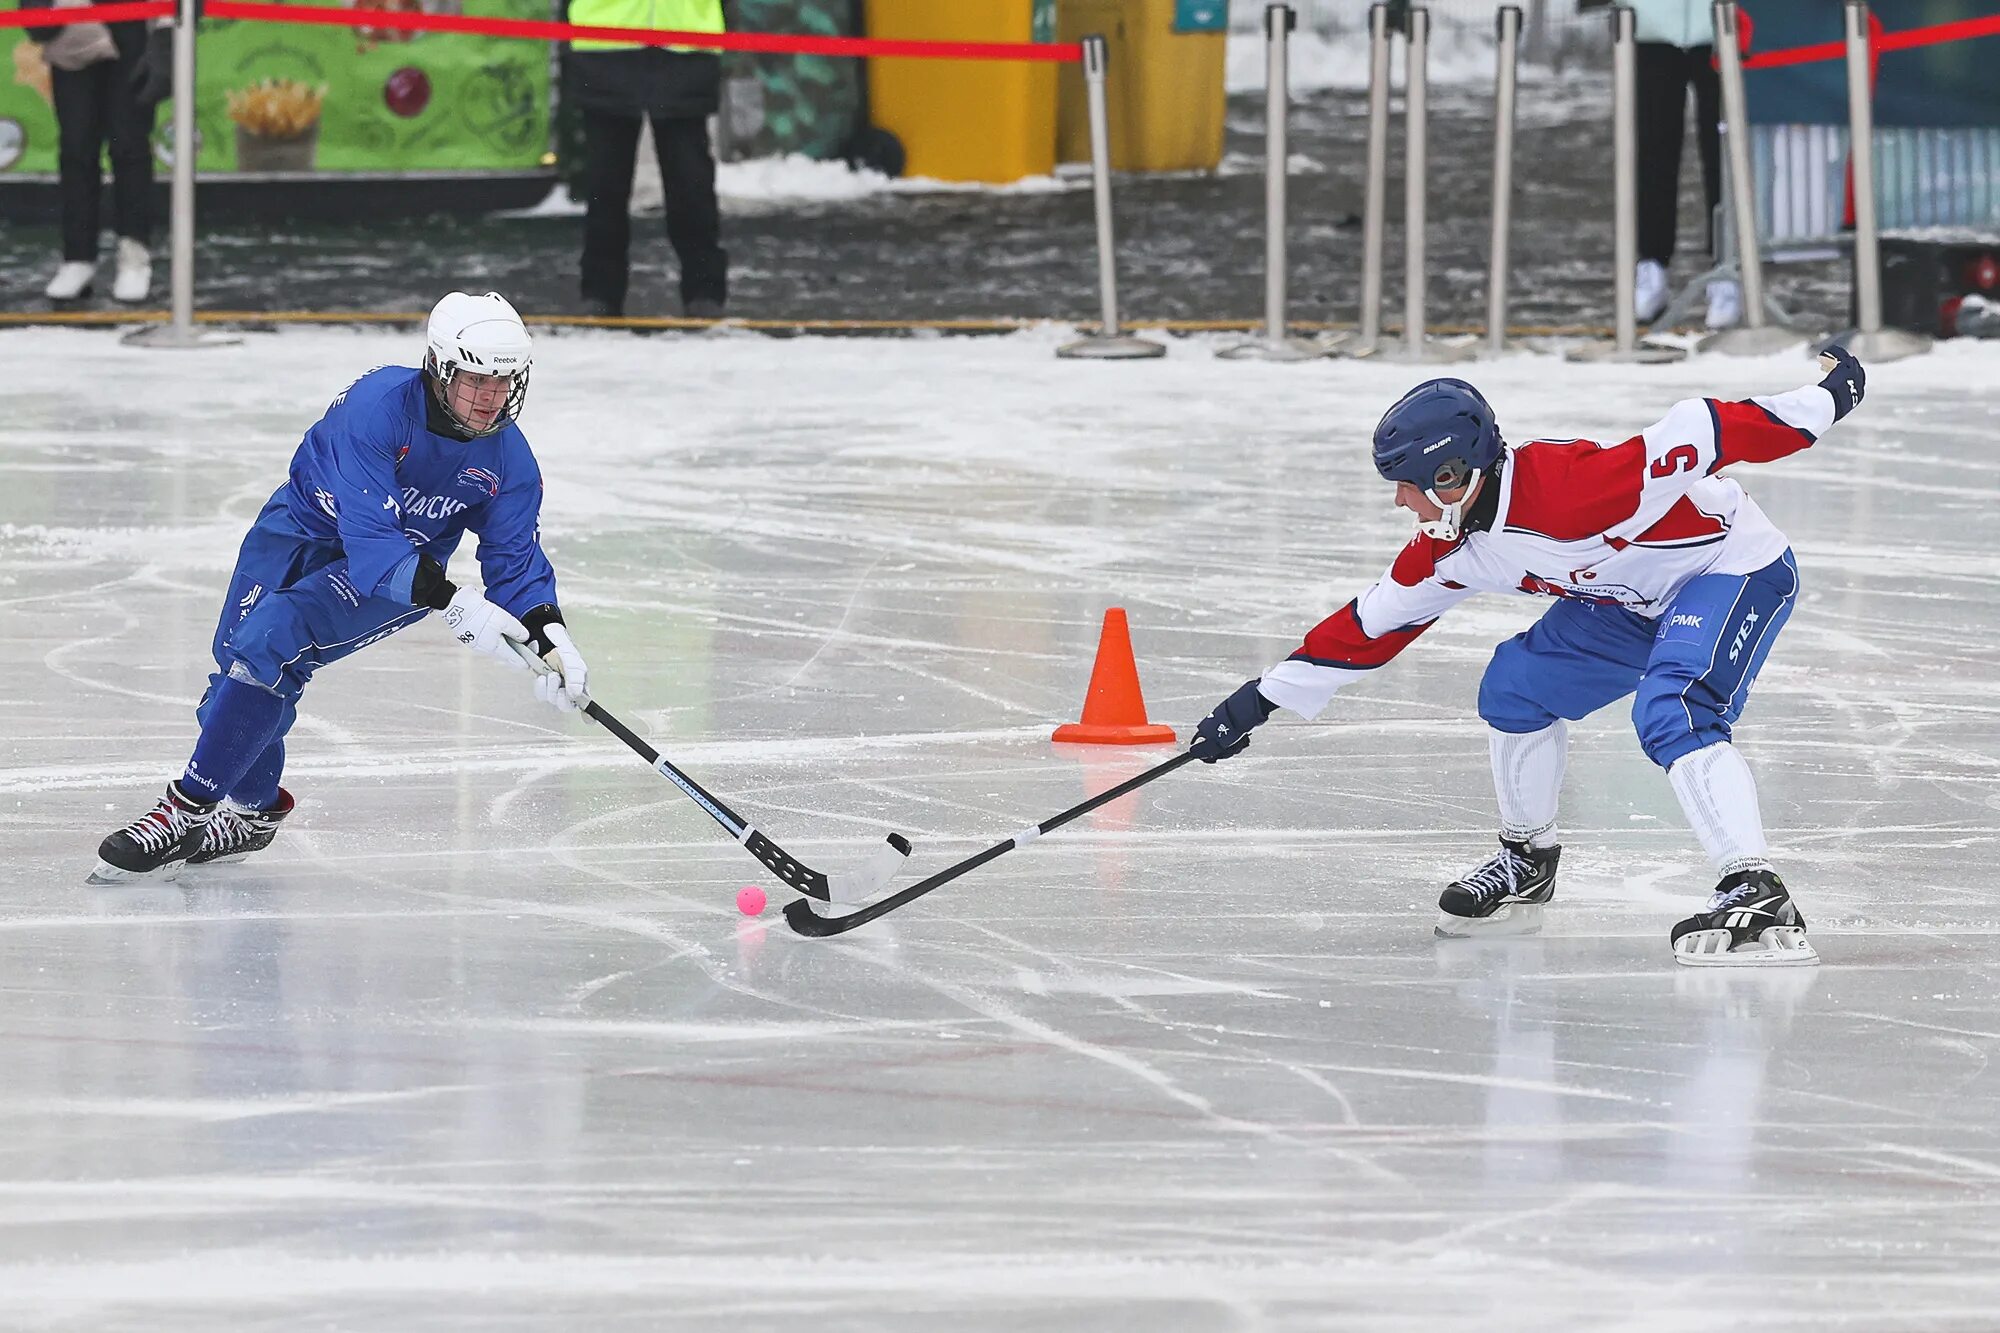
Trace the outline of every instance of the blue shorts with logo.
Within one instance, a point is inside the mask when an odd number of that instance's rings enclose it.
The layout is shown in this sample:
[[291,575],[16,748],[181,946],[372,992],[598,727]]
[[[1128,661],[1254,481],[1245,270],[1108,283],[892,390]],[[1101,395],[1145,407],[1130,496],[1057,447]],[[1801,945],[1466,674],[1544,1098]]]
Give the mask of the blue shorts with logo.
[[287,512],[282,493],[267,504],[244,539],[212,642],[216,667],[196,715],[205,722],[209,700],[224,677],[231,674],[272,690],[285,704],[271,744],[229,796],[244,804],[262,808],[273,800],[283,763],[283,739],[295,720],[297,702],[315,671],[425,617],[428,609],[358,592],[348,579],[347,564],[340,546],[303,533]]
[[1633,723],[1647,755],[1663,767],[1706,745],[1729,740],[1755,680],[1796,600],[1800,580],[1790,550],[1771,564],[1749,575],[1708,574],[1692,579],[1657,620],[1644,617],[1618,605],[1560,599],[1533,627],[1498,646],[1480,686],[1479,713],[1494,729],[1517,734],[1541,730],[1559,719],[1578,720],[1631,693]]

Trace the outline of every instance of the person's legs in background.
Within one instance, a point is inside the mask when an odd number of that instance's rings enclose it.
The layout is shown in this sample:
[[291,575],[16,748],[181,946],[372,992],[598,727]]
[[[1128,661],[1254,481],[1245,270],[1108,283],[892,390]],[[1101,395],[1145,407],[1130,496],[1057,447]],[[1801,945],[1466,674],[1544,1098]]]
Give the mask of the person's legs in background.
[[113,297],[122,302],[145,301],[151,290],[152,197],[154,180],[151,141],[157,104],[138,100],[134,79],[145,49],[145,35],[142,29],[119,41],[119,59],[97,67],[109,73],[105,91],[104,118],[113,177],[112,204],[114,230],[119,238]]
[[725,310],[727,295],[727,256],[720,244],[720,217],[716,189],[716,171],[705,118],[653,116],[651,122],[664,195],[666,232],[680,266],[680,292],[684,314],[698,318],[718,318]]
[[582,112],[585,153],[586,209],[580,285],[587,314],[616,316],[623,314],[629,278],[630,200],[642,118],[587,109]]
[[107,82],[117,76],[117,63],[106,61],[77,70],[51,69],[52,99],[58,125],[58,155],[63,259],[45,294],[52,301],[78,300],[90,292],[98,260],[99,214]]
[[[1731,257],[1720,253],[1720,233],[1715,223],[1722,192],[1720,80],[1713,63],[1713,47],[1706,45],[1688,50],[1687,77],[1695,93],[1697,141],[1708,221],[1707,234],[1709,252],[1718,263]],[[1730,327],[1741,320],[1741,285],[1733,279],[1718,279],[1709,284],[1707,321],[1711,328]]]
[[1640,323],[1650,323],[1663,313],[1670,299],[1668,276],[1676,242],[1678,190],[1685,116],[1688,52],[1665,42],[1636,42],[1638,269],[1636,281],[1636,315]]

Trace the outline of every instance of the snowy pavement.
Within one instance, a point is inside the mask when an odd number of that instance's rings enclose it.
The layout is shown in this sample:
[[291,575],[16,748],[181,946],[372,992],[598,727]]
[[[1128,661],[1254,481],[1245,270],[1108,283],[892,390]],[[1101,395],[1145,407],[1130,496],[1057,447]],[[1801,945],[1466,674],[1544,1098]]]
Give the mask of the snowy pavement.
[[[614,740],[536,705],[522,682],[422,624],[317,678],[291,750],[299,812],[267,854],[150,890],[86,890],[95,839],[138,810],[185,759],[219,596],[239,540],[304,428],[355,373],[418,351],[410,337],[295,331],[204,354],[141,353],[96,334],[0,332],[0,812],[0,1328],[67,1330],[354,1329],[1247,1330],[1992,1328],[2000,1215],[2000,962],[1992,856],[2000,826],[1995,353],[1969,344],[1872,371],[1869,402],[1811,452],[1741,477],[1795,544],[1806,588],[1741,725],[1778,857],[1826,963],[1762,977],[1676,969],[1665,936],[1713,878],[1617,707],[1574,729],[1559,898],[1541,938],[1468,946],[1430,936],[1437,887],[1490,849],[1494,817],[1475,687],[1487,654],[1545,604],[1478,598],[1314,725],[1281,716],[1230,764],[1189,769],[837,941],[810,941],[732,907],[737,887],[771,878]],[[837,869],[900,828],[925,875],[1167,755],[1052,746],[1048,729],[1076,715],[1104,608],[1127,607],[1152,715],[1182,729],[1380,571],[1409,531],[1367,465],[1366,430],[1417,373],[1388,364],[1229,364],[1196,341],[1146,365],[1056,362],[1053,332],[980,340],[543,337],[524,424],[549,480],[543,529],[597,697],[803,857]],[[1472,369],[1511,436],[1626,436],[1690,393],[1740,396],[1817,378],[1805,357],[1581,368],[1526,354]]]

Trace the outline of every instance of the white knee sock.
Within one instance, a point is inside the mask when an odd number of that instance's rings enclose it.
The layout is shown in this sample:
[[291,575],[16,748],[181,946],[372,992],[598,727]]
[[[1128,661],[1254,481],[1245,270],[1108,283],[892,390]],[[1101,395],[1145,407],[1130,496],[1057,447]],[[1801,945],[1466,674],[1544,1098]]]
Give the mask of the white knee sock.
[[1668,777],[1689,822],[1718,871],[1725,875],[1746,869],[1768,867],[1767,848],[1754,780],[1745,760],[1729,742],[1717,742],[1681,757],[1669,768]]
[[1503,835],[1511,840],[1528,842],[1535,848],[1546,848],[1557,844],[1556,815],[1567,755],[1567,724],[1559,719],[1542,731],[1520,734],[1489,730],[1489,748]]

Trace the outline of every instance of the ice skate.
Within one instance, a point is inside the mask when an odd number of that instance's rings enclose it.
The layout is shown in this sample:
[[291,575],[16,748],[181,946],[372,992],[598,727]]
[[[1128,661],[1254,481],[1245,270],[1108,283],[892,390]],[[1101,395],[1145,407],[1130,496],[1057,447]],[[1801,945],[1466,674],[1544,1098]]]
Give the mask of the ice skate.
[[1806,924],[1792,903],[1780,878],[1768,869],[1754,869],[1725,876],[1717,886],[1706,910],[1675,924],[1670,936],[1676,962],[1692,966],[1800,966],[1817,964],[1819,956],[1806,938]]
[[1441,939],[1533,934],[1541,930],[1542,907],[1552,899],[1560,846],[1539,849],[1501,837],[1502,851],[1447,887],[1439,898],[1440,915],[1434,931]]
[[270,845],[280,824],[294,809],[294,797],[281,786],[276,804],[266,809],[252,809],[227,799],[217,807],[207,825],[200,846],[188,859],[188,864],[225,864],[240,861]]
[[164,881],[173,879],[191,854],[200,846],[215,806],[191,801],[171,782],[162,797],[143,816],[106,837],[99,846],[99,865],[86,881],[94,885],[121,884],[148,879]]

